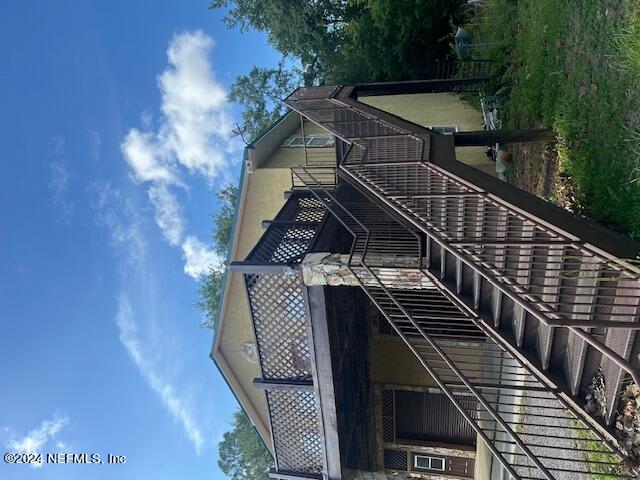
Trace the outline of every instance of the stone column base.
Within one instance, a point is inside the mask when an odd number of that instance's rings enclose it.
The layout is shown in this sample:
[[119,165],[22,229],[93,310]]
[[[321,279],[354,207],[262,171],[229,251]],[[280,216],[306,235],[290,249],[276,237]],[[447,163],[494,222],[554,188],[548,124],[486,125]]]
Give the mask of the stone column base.
[[[360,282],[366,286],[379,287],[378,281],[362,268],[348,266],[349,255],[325,252],[315,252],[306,255],[301,264],[304,282],[306,286],[360,286]],[[390,256],[380,256],[371,260],[367,257],[370,263],[375,263],[376,266],[369,266],[385,287],[398,289],[430,289],[435,287],[425,274],[413,266],[415,262],[414,258]],[[355,269],[358,277],[353,273]]]

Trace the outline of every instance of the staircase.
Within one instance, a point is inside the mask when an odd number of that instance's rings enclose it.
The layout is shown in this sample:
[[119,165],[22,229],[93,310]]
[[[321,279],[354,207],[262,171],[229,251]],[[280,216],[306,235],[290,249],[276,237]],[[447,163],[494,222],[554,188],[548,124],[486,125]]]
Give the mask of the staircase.
[[[364,290],[513,479],[634,478],[622,464],[615,441],[599,423],[611,426],[616,414],[620,390],[631,380],[640,385],[640,341],[636,341],[640,312],[640,269],[633,263],[615,257],[569,233],[530,214],[428,162],[430,136],[393,119],[380,120],[367,109],[359,110],[357,101],[338,95],[339,88],[320,87],[297,90],[286,102],[293,109],[331,131],[350,146],[338,166],[340,180],[330,191],[303,170],[298,177],[354,236],[350,268],[357,277],[376,275],[367,262],[367,255],[381,245],[393,250],[393,232],[388,221],[380,232],[373,218],[337,199],[344,188],[359,191],[398,221],[394,232],[407,231],[419,236],[418,263],[440,293],[439,299],[388,289],[382,280],[375,288],[362,286]],[[591,419],[579,406],[582,393],[600,368],[604,374],[606,403],[604,418]],[[449,342],[467,330],[471,338],[481,332],[474,344],[475,352],[461,352]],[[432,321],[438,305],[454,306],[457,313],[451,319]],[[460,393],[475,396],[478,406],[470,410],[455,400]],[[460,327],[459,333],[442,331],[446,324]]]
[[[627,372],[635,373],[638,361],[626,362],[640,346],[635,342],[640,296],[640,287],[637,274],[619,263],[587,250],[577,241],[553,231],[500,204],[483,192],[455,182],[433,165],[416,164],[411,166],[343,166],[351,179],[374,191],[391,207],[426,233],[426,268],[449,293],[454,295],[483,320],[490,324],[513,345],[523,350],[538,368],[548,372],[573,396],[578,396],[591,381],[599,367],[604,373],[607,401],[605,422],[610,424],[615,417],[618,394],[628,379]],[[397,170],[403,170],[411,179],[410,183],[399,181]],[[633,322],[632,328],[623,328]]]
[[[339,184],[325,188],[310,171],[300,167],[293,172],[353,235],[351,272],[361,280],[361,287],[418,359],[424,368],[476,432],[512,479],[592,479],[633,478],[620,464],[621,458],[613,441],[562,393],[561,389],[542,375],[530,362],[474,313],[474,308],[459,300],[467,295],[472,303],[491,304],[492,300],[483,300],[482,282],[477,283],[477,276],[466,271],[466,266],[429,245],[423,272],[441,284],[439,289],[415,290],[400,290],[388,288],[367,263],[367,258],[377,258],[381,248],[386,252],[419,254],[420,239],[414,237],[411,229],[394,219],[378,205],[370,201],[358,187],[348,183],[349,177],[343,172],[338,173]],[[377,241],[390,233],[399,240],[394,244]],[[377,279],[377,286],[364,286],[372,278]],[[375,233],[378,226],[383,226],[380,236]],[[410,246],[412,236],[414,247]]]

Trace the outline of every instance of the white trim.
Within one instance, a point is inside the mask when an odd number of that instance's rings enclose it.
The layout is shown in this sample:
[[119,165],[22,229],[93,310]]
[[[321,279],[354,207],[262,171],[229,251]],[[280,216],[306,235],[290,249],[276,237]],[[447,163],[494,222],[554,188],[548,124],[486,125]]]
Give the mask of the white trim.
[[308,148],[317,148],[330,147],[335,144],[335,137],[331,135],[304,135],[304,145],[302,135],[294,135],[284,140],[281,147],[292,148],[296,148],[305,146]]
[[[415,454],[413,454],[414,462],[413,468],[419,470],[428,470],[445,471],[446,465],[446,458],[427,455]],[[433,459],[439,461],[442,463],[442,468],[437,468],[432,466]],[[426,458],[428,466],[424,466],[418,465],[418,461]]]
[[[448,135],[459,132],[459,127],[456,125],[432,125],[430,126],[426,126],[426,128],[432,130],[436,133]],[[437,131],[440,130],[442,131]]]

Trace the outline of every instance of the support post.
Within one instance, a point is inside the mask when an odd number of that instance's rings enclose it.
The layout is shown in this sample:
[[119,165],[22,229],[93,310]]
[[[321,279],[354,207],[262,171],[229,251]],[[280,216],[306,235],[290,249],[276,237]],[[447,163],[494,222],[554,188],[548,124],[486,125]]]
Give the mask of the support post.
[[503,130],[481,131],[458,132],[453,134],[455,146],[489,146],[498,143],[520,143],[546,141],[554,140],[554,134],[552,130],[548,129],[540,129],[536,130]]
[[269,477],[273,479],[282,480],[319,480],[323,478],[323,476],[319,474],[306,473],[298,472],[286,472],[277,470],[273,468],[269,470]]
[[264,390],[283,390],[306,391],[313,391],[313,383],[311,380],[301,379],[294,379],[272,380],[257,378],[253,379],[253,387]]

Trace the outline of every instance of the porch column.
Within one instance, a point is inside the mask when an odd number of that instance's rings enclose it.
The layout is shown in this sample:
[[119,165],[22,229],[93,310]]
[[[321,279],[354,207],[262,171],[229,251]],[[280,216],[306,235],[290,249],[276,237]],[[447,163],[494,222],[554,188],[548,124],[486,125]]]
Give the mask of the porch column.
[[537,130],[502,130],[478,131],[458,132],[453,134],[455,146],[489,146],[498,143],[519,143],[545,141],[549,141],[554,138],[554,134],[552,130],[546,129],[539,129]]

